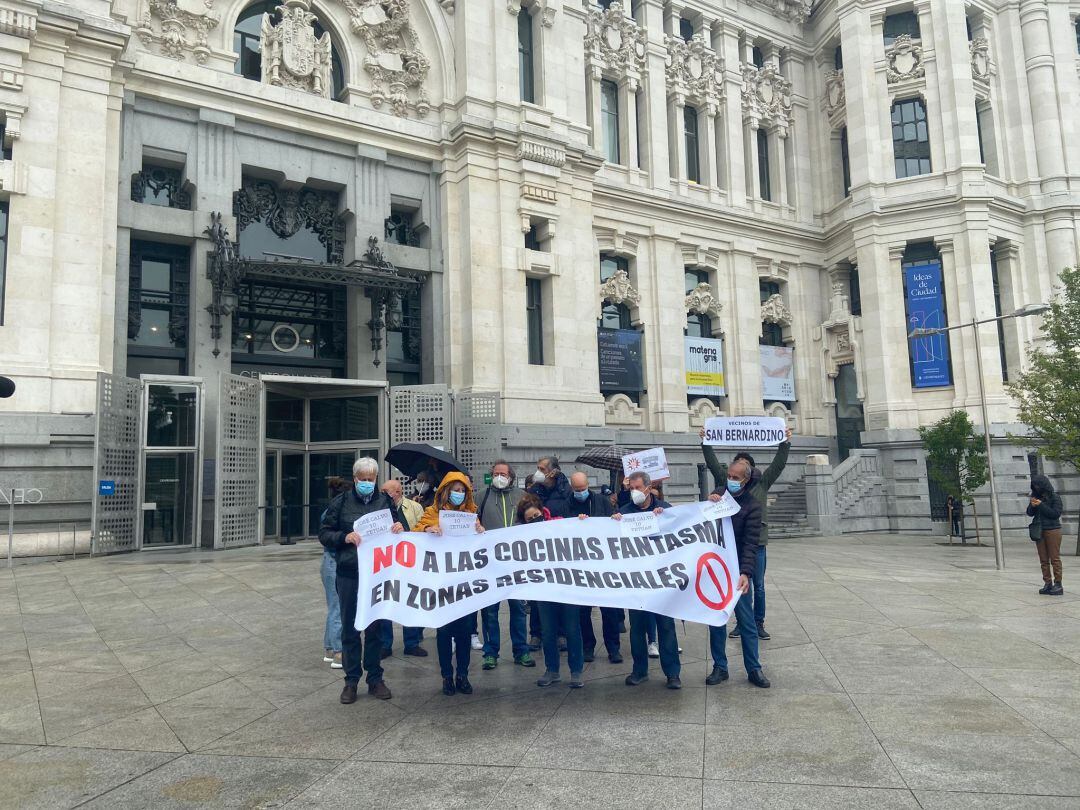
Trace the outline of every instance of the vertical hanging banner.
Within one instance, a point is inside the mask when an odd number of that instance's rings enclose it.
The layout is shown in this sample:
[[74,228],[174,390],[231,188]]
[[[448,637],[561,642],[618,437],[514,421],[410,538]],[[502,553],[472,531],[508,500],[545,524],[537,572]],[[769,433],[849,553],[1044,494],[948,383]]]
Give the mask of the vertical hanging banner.
[[779,346],[759,345],[762,381],[762,399],[789,402],[795,402],[794,365],[794,349],[787,347]]
[[723,339],[692,337],[686,336],[684,340],[685,366],[685,378],[687,393],[693,396],[719,397],[726,396],[723,362]]
[[601,391],[617,391],[629,393],[639,393],[643,388],[642,353],[642,337],[640,332],[633,330],[599,328],[598,333],[599,371],[599,386]]
[[[941,264],[937,261],[903,266],[908,333],[916,329],[933,329],[947,326]],[[948,386],[952,384],[949,355],[949,345],[947,333],[909,339],[909,348],[914,388]]]

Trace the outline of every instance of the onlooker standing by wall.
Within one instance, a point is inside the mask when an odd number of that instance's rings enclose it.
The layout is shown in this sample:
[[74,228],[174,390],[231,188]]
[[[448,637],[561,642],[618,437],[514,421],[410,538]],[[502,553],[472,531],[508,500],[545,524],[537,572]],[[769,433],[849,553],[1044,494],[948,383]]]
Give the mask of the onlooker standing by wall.
[[1063,595],[1061,553],[1062,529],[1060,519],[1063,509],[1062,500],[1047,477],[1043,475],[1037,475],[1032,478],[1030,499],[1026,512],[1033,519],[1029,529],[1029,534],[1035,543],[1040,561],[1044,586],[1038,591],[1041,595]]

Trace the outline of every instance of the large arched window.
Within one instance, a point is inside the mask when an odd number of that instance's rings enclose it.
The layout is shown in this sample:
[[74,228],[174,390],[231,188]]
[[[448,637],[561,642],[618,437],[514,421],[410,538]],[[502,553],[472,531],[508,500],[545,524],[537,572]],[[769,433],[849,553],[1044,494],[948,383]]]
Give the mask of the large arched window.
[[[280,4],[277,0],[264,0],[248,7],[241,13],[234,28],[234,49],[238,55],[234,68],[234,73],[256,81],[261,81],[261,49],[260,44],[262,17],[264,13],[270,14],[272,23],[276,24],[280,22],[281,16],[277,9]],[[331,50],[332,65],[331,70],[332,83],[331,98],[338,100],[345,86],[344,72],[338,50],[332,39]],[[316,20],[313,26],[316,38],[321,38],[326,29]]]

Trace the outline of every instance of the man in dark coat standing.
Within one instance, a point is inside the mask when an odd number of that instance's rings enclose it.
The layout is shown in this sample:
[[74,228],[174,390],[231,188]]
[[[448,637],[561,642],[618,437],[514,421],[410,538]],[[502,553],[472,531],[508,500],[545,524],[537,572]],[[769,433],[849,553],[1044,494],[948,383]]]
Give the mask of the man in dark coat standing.
[[373,622],[365,629],[362,643],[360,631],[355,628],[358,592],[358,568],[357,547],[363,539],[353,530],[354,522],[362,516],[385,509],[389,510],[393,525],[392,533],[401,533],[404,528],[404,519],[388,495],[377,490],[376,482],[380,465],[374,458],[361,457],[353,464],[353,487],[332,500],[323,517],[319,534],[320,544],[336,554],[336,584],[341,613],[343,664],[345,685],[340,697],[341,704],[355,703],[360,676],[366,668],[368,693],[385,701],[393,696],[384,681],[381,660],[383,645],[380,622]]
[[[609,498],[600,493],[589,490],[587,475],[581,471],[572,473],[570,480],[574,510],[580,520],[590,517],[610,517],[613,512]],[[624,622],[624,613],[622,608],[601,607],[602,634],[610,663],[621,663],[619,625]],[[596,637],[592,622],[593,607],[583,606],[579,609],[585,662],[592,662],[595,657]]]
[[[742,595],[735,605],[735,614],[741,630],[740,637],[744,662],[749,682],[761,688],[769,688],[771,684],[763,674],[758,656],[758,638],[751,600],[746,596],[750,588],[750,581],[755,569],[759,534],[761,530],[761,504],[750,487],[752,467],[744,458],[733,461],[727,468],[726,489],[740,506],[740,511],[730,518],[740,567],[738,590]],[[706,679],[706,685],[715,685],[729,678],[726,653],[727,627],[710,627],[710,646],[714,664],[712,672]],[[709,496],[711,501],[720,501],[723,492],[718,489]]]
[[569,518],[576,514],[573,504],[573,498],[569,481],[560,469],[558,458],[554,456],[544,456],[538,460],[536,472],[532,476],[533,483],[527,491],[537,496],[553,518]]

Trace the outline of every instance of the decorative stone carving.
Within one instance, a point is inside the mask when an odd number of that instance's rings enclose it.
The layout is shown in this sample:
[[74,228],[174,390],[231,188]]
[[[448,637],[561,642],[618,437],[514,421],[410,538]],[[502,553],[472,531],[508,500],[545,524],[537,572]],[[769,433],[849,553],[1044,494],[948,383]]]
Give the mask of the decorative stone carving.
[[718,103],[724,96],[723,72],[724,68],[723,60],[706,45],[702,37],[696,35],[689,43],[677,36],[665,36],[665,46],[667,50],[666,67],[666,80],[668,95],[697,104],[705,105]]
[[625,394],[620,393],[606,397],[605,408],[605,423],[609,425],[621,425],[641,427],[643,423],[643,411]]
[[846,91],[844,81],[844,71],[841,69],[828,71],[825,75],[825,100],[827,116],[834,125],[842,121],[846,115]]
[[338,193],[306,188],[297,191],[279,188],[269,181],[245,177],[241,189],[234,194],[234,211],[239,232],[253,221],[260,221],[281,238],[289,238],[305,226],[315,232],[321,244],[328,248],[328,264],[343,263],[344,231],[342,219],[338,212]]
[[641,299],[639,292],[632,285],[627,272],[620,268],[605,282],[600,285],[600,296],[601,304],[610,303],[618,305],[623,304],[638,306]]
[[685,306],[688,313],[704,315],[711,317],[718,317],[722,308],[722,304],[714,294],[709,283],[701,281],[685,299]]
[[895,41],[886,47],[886,67],[887,83],[893,84],[909,80],[920,79],[925,76],[925,69],[923,63],[923,52],[921,46],[906,33],[897,37]]
[[[213,0],[203,0],[201,4],[204,10],[189,10],[180,6],[179,0],[149,0],[149,7],[135,31],[146,46],[157,45],[163,55],[184,62],[190,53],[198,64],[205,64],[211,53],[207,40],[209,31],[218,26],[219,18],[212,13]],[[155,20],[159,23],[159,27],[155,26]]]
[[519,159],[532,161],[560,168],[565,165],[566,159],[565,150],[546,144],[530,141],[521,141],[518,146],[516,155]]
[[750,65],[743,65],[742,107],[744,120],[755,128],[763,124],[775,126],[784,137],[791,123],[792,99],[792,83],[783,77],[775,65],[769,64],[761,68]]
[[689,411],[689,419],[691,427],[703,427],[706,420],[713,417],[727,415],[715,403],[706,398],[699,398],[690,402],[688,409]]
[[439,0],[441,8],[449,14],[453,15],[455,11],[456,0]]
[[21,134],[21,120],[27,109],[25,105],[6,102],[0,102],[0,112],[3,118],[3,147],[10,149]]
[[350,14],[352,30],[360,36],[366,48],[363,64],[372,81],[371,97],[373,106],[378,109],[386,102],[399,117],[407,117],[410,110],[414,110],[418,117],[425,117],[431,108],[424,85],[430,69],[430,60],[421,50],[418,36],[411,22],[409,0],[341,0]]
[[752,4],[772,10],[776,15],[786,20],[797,23],[804,23],[808,18],[812,9],[812,0],[747,0]]
[[645,72],[647,44],[647,32],[633,19],[625,15],[621,1],[614,0],[608,8],[591,8],[588,13],[586,34],[584,41],[586,57],[591,67],[615,73],[618,76],[628,78],[636,83]]
[[36,16],[9,8],[0,8],[0,33],[32,39],[36,32]]
[[972,76],[976,79],[981,79],[988,78],[990,74],[990,64],[988,50],[989,43],[986,38],[979,37],[969,41],[969,48],[971,63]]
[[792,416],[792,412],[781,402],[773,402],[765,411],[765,416],[777,417],[785,420],[788,423]]
[[271,14],[264,14],[261,22],[262,83],[298,89],[328,98],[331,92],[331,39],[327,31],[317,41],[313,24],[318,19],[310,10],[309,0],[287,0],[277,8],[282,20],[275,25],[271,21]]
[[792,314],[785,304],[780,294],[772,294],[761,306],[761,321],[768,323],[777,324],[781,326],[790,326],[792,322]]
[[[557,9],[550,4],[550,0],[532,0],[526,4],[537,13],[540,17],[542,25],[549,28],[553,26],[555,14]],[[507,11],[512,15],[516,16],[521,12],[522,4],[519,0],[507,0]]]

